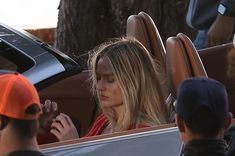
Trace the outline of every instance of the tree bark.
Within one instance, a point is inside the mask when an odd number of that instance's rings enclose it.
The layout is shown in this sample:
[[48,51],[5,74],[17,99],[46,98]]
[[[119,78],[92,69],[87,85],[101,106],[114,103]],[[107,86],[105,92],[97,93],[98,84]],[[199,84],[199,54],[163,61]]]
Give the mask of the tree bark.
[[116,37],[120,37],[125,35],[126,25],[126,21],[129,16],[133,14],[136,14],[141,11],[145,11],[147,13],[152,17],[158,28],[164,42],[169,37],[175,35],[180,32],[186,33],[189,37],[193,37],[194,31],[190,29],[187,25],[185,21],[185,15],[186,13],[188,0],[117,0],[61,0],[59,7],[58,23],[57,28],[56,47],[60,50],[66,53],[71,56],[75,55],[76,56],[86,54],[88,50],[110,38]]

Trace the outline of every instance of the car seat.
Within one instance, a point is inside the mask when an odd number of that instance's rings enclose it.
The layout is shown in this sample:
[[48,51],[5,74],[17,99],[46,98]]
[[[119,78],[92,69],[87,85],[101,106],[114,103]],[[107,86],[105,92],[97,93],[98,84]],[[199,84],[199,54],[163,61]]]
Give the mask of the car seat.
[[161,75],[159,78],[162,88],[162,93],[165,99],[167,98],[169,94],[168,89],[166,78],[166,63],[165,59],[166,55],[166,51],[160,35],[158,30],[154,22],[150,16],[146,13],[145,12],[141,12],[137,15],[132,15],[127,19],[126,36],[135,38],[143,44],[153,57],[155,61],[159,64],[158,68]]
[[200,76],[204,76],[207,77],[207,74],[200,58],[196,49],[190,39],[185,35],[181,33],[180,33],[175,37],[171,37],[167,39],[166,44],[166,64],[169,89],[175,99],[177,94],[177,89],[181,82],[186,79],[192,77]]

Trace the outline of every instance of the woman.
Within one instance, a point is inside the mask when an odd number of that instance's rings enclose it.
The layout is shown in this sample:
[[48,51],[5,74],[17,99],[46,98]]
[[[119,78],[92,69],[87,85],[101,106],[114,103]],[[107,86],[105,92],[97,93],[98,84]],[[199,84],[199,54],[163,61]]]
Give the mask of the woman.
[[[93,83],[92,91],[97,98],[103,113],[98,117],[87,136],[91,136],[116,132],[137,128],[146,127],[168,123],[168,114],[161,91],[161,87],[158,78],[160,76],[156,68],[157,66],[148,52],[141,43],[136,40],[128,38],[122,38],[116,40],[104,43],[96,50],[94,50],[89,62],[91,71],[92,85]],[[77,131],[70,118],[64,114],[60,114],[52,124],[53,129],[50,131],[60,140],[72,139],[78,137]]]

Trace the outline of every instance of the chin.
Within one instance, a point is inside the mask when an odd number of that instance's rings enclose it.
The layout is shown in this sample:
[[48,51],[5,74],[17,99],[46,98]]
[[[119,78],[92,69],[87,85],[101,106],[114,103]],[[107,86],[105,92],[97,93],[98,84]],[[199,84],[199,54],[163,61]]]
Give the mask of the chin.
[[101,106],[104,107],[112,107],[112,104],[111,104],[107,102],[101,102]]

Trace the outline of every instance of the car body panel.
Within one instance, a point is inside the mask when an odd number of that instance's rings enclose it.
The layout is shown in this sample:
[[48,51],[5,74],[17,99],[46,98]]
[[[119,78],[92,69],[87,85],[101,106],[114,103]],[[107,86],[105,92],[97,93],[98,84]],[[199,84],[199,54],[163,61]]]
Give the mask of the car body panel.
[[[7,46],[11,47],[12,48],[11,52],[12,52],[9,57],[15,57],[12,55],[15,55],[13,51],[18,52],[16,53],[21,53],[24,57],[33,61],[33,66],[22,73],[22,74],[26,76],[31,80],[33,84],[36,84],[42,81],[55,75],[66,71],[66,66],[61,63],[59,59],[55,56],[56,51],[51,50],[53,48],[48,45],[43,43],[38,39],[33,37],[26,33],[20,32],[0,23],[0,41]],[[72,60],[71,58],[69,63],[67,60],[67,64],[69,64],[75,68],[76,68],[77,63],[76,65],[75,61],[71,61]],[[62,55],[66,56],[65,55],[61,53],[56,54],[61,55],[60,58],[63,58]],[[3,51],[0,53],[7,53],[7,51]],[[50,52],[50,51],[50,50],[54,52]],[[2,55],[6,55],[8,54],[4,54]]]
[[[48,53],[43,53],[42,55],[36,56],[38,57],[34,59],[39,63],[36,64],[30,69],[23,73],[23,74],[31,80],[33,84],[36,84],[43,80],[44,80],[51,77],[52,76],[60,73],[65,71],[65,69],[62,64],[58,63],[59,61],[56,59],[55,59],[53,55],[49,55]],[[32,74],[31,75],[32,71],[39,71]]]
[[78,143],[71,144],[60,146],[48,148],[42,150],[46,156],[65,156],[82,155],[95,156],[99,155],[101,156],[105,155],[120,156],[118,155],[127,156],[144,156],[142,155],[154,156],[158,155],[165,156],[175,156],[179,155],[181,147],[181,142],[179,136],[177,127],[168,128],[155,130],[150,130],[142,132],[129,134],[120,136],[104,138],[102,139],[94,140]]

